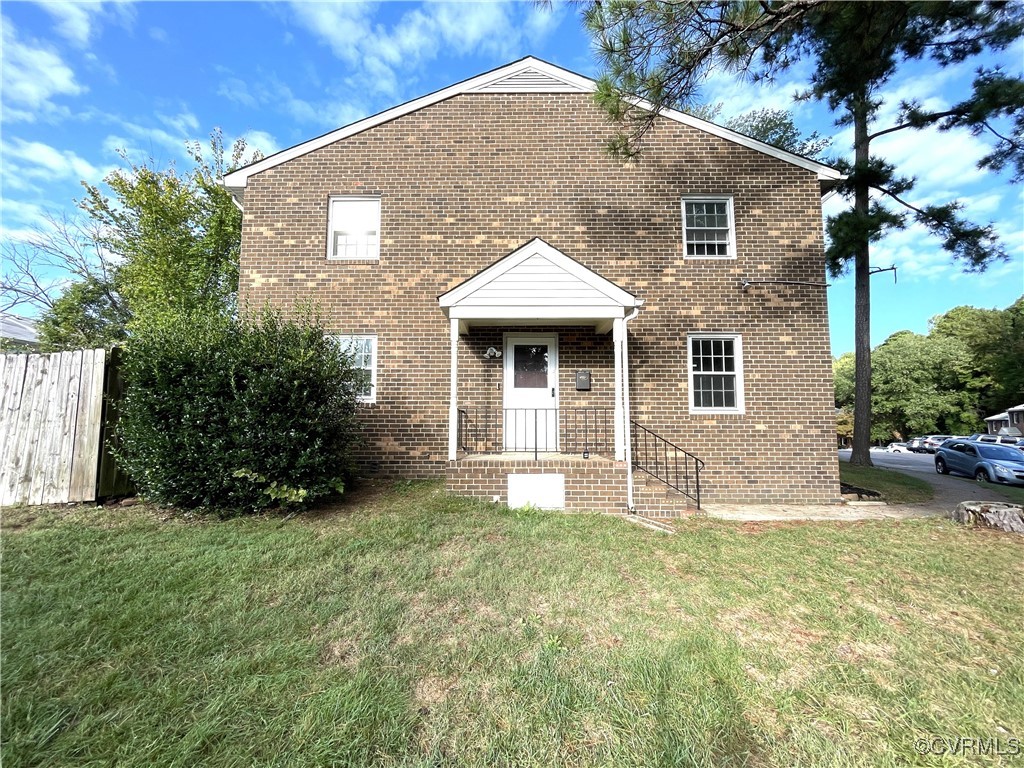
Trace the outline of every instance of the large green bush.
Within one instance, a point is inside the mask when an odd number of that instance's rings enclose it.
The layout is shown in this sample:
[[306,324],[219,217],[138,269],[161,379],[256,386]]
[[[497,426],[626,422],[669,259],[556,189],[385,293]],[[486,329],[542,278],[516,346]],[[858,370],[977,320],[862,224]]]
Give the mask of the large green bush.
[[209,508],[227,512],[254,512],[273,505],[301,506],[341,488],[352,467],[352,453],[357,436],[355,413],[357,385],[361,374],[312,320],[293,322],[269,311],[249,320],[212,317],[158,321],[137,327],[125,351],[123,373],[128,387],[120,408],[118,456],[145,497],[181,508]]

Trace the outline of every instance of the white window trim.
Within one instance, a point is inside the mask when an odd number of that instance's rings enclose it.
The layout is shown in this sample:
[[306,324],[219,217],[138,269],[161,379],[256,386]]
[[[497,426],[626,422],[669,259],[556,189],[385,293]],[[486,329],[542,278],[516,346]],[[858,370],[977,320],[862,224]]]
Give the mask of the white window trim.
[[[695,415],[712,414],[745,414],[744,366],[742,336],[734,333],[692,333],[687,335],[686,341],[687,347],[687,365],[688,387],[687,396],[688,412]],[[736,406],[732,408],[698,407],[694,405],[694,377],[692,347],[693,339],[721,339],[734,340],[734,355],[736,364],[734,373],[736,377]]]
[[[331,195],[328,199],[328,218],[326,238],[326,258],[330,261],[379,261],[382,241],[381,234],[382,217],[381,204],[381,197],[377,195]],[[376,201],[378,205],[377,249],[375,255],[371,256],[345,257],[333,255],[334,216],[335,202],[339,201]]]
[[[732,195],[683,195],[680,203],[683,250],[684,259],[691,260],[713,260],[717,261],[732,260],[737,259],[736,234],[736,228],[733,199]],[[687,202],[723,202],[727,202],[727,213],[729,228],[728,255],[724,256],[700,255],[688,255],[686,216],[685,206]]]
[[377,374],[379,363],[379,346],[377,334],[332,334],[331,338],[335,340],[340,346],[341,342],[349,340],[372,340],[372,365],[370,371],[370,395],[357,395],[357,403],[373,404],[377,402]]

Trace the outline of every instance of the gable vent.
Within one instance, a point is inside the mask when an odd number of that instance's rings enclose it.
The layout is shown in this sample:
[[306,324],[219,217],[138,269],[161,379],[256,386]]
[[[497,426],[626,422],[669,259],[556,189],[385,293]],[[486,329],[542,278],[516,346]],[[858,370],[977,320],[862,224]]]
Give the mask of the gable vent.
[[481,85],[471,90],[478,92],[501,93],[520,93],[584,92],[583,88],[569,83],[533,68],[528,68],[521,71]]

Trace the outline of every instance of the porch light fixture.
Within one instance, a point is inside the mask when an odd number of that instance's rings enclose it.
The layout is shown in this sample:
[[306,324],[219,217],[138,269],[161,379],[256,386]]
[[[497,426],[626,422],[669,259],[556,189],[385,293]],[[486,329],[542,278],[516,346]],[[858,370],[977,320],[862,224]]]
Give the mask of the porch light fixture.
[[496,358],[500,358],[503,353],[492,346],[487,349],[483,357],[486,359]]

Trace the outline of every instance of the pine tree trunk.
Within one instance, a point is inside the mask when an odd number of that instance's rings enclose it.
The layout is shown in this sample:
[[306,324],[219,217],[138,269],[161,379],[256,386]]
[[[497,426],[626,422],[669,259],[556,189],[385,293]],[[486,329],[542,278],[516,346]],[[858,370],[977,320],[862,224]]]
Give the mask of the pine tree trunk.
[[[872,389],[871,384],[870,304],[870,245],[866,226],[862,242],[858,244],[855,254],[854,274],[855,280],[855,394],[852,451],[850,463],[863,466],[873,466],[870,454]],[[854,209],[860,221],[866,221],[869,213],[869,187],[863,170],[869,161],[868,116],[869,107],[867,94],[863,94],[853,106],[855,140],[855,182]]]

